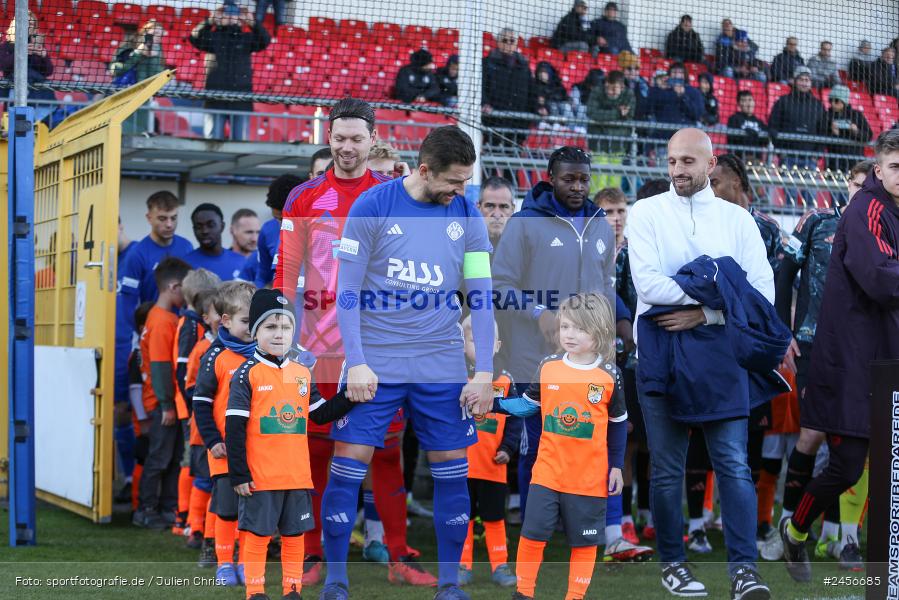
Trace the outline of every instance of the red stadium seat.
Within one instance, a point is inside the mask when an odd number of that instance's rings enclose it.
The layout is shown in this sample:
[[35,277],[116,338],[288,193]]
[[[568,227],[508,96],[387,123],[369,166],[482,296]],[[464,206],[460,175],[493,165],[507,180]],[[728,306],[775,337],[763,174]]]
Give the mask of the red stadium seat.
[[75,15],[79,22],[84,23],[99,20],[104,20],[109,16],[109,12],[107,4],[98,0],[81,0],[76,6]]
[[112,18],[114,23],[140,26],[144,21],[143,6],[129,3],[115,3],[112,8]]
[[333,31],[337,29],[337,25],[335,20],[325,17],[309,17],[309,30],[310,34],[317,34],[323,31]]
[[209,10],[207,9],[194,6],[188,6],[181,9],[180,15],[182,19],[190,19],[198,22],[203,20],[211,14]]
[[395,40],[402,36],[402,28],[399,24],[384,22],[374,22],[371,27],[373,40],[374,40],[382,44],[386,39]]
[[338,27],[341,33],[361,32],[359,33],[367,34],[369,29],[368,24],[364,21],[353,19],[344,19],[339,22]]
[[410,35],[416,37],[421,36],[421,37],[430,39],[433,38],[433,31],[431,27],[420,25],[408,25],[404,27],[403,33],[406,35]]
[[613,71],[618,69],[617,58],[615,55],[607,54],[597,54],[595,61],[595,68],[601,69],[606,73]]
[[147,19],[154,19],[166,28],[170,28],[177,18],[177,12],[174,6],[170,5],[149,5],[146,10],[146,15]]
[[895,97],[878,94],[873,96],[874,105],[878,110],[891,109],[895,109],[899,107],[899,103]]

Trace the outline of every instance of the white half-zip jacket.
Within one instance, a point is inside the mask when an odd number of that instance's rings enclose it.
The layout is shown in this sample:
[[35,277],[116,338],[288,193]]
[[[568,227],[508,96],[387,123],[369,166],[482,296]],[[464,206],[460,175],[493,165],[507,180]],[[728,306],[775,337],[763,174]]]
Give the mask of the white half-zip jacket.
[[[702,189],[691,197],[677,196],[672,183],[668,192],[638,201],[630,210],[628,221],[628,241],[631,272],[638,296],[637,315],[642,315],[650,306],[699,304],[683,292],[673,277],[681,267],[702,255],[714,258],[730,256],[746,271],[748,282],[773,304],[774,298],[773,274],[759,230],[749,211],[715,196],[709,183]],[[707,324],[724,324],[722,312],[704,308]],[[634,319],[635,337],[637,327]]]

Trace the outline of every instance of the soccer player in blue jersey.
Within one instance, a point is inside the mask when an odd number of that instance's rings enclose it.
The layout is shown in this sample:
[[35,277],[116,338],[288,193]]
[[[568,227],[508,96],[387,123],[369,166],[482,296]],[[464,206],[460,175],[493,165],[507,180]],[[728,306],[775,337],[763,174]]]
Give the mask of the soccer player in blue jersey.
[[191,215],[194,235],[198,242],[199,247],[183,258],[194,268],[204,268],[214,273],[223,281],[228,281],[238,278],[245,262],[245,257],[229,249],[222,248],[222,235],[225,227],[223,213],[217,205],[209,203],[202,203],[195,208]]
[[[130,405],[128,390],[128,358],[137,341],[134,319],[135,310],[142,303],[156,301],[158,294],[154,273],[155,267],[162,260],[170,256],[182,258],[192,251],[192,245],[188,240],[175,234],[180,203],[175,195],[167,191],[157,191],[146,200],[147,210],[146,217],[151,229],[149,234],[140,241],[131,243],[127,247],[127,255],[123,250],[119,256],[118,275],[118,289],[116,301],[115,402],[124,406]],[[128,433],[123,429],[121,442],[127,443]]]
[[[337,316],[346,354],[345,379],[348,397],[358,403],[332,430],[335,451],[322,508],[324,541],[329,573],[320,600],[349,599],[346,560],[358,493],[375,448],[383,445],[385,431],[398,408],[402,407],[410,416],[422,448],[427,451],[434,482],[434,520],[438,543],[439,585],[435,600],[468,600],[468,595],[457,585],[458,566],[469,522],[467,447],[477,442],[473,415],[483,415],[492,405],[494,331],[489,253],[491,249],[485,223],[474,204],[462,197],[465,183],[472,175],[476,154],[470,138],[455,126],[437,128],[424,139],[419,154],[419,166],[408,176],[378,185],[362,194],[351,208],[339,249],[338,300]],[[457,292],[465,284],[476,351],[476,375],[468,384]]]

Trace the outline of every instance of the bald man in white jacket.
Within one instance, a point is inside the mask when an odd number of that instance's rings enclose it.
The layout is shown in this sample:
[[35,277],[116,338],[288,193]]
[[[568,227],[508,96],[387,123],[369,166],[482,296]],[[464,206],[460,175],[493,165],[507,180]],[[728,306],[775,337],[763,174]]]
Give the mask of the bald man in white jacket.
[[[669,191],[640,201],[630,210],[628,236],[632,276],[638,296],[637,318],[653,305],[697,305],[693,308],[655,317],[657,324],[669,331],[683,331],[698,327],[724,324],[724,314],[700,305],[686,294],[672,278],[681,267],[702,255],[733,258],[747,274],[747,281],[773,304],[774,296],[773,275],[757,225],[748,211],[715,196],[708,179],[716,164],[710,139],[704,132],[693,128],[677,131],[668,143],[668,169],[672,184]],[[685,562],[682,498],[690,426],[669,417],[669,398],[641,394],[640,401],[644,416],[651,456],[651,504],[656,528],[663,586],[672,594],[683,597],[706,597],[705,586],[695,578]],[[757,574],[755,537],[757,500],[747,460],[748,418],[699,423],[704,431],[712,464],[718,478],[733,599],[770,599],[770,591]]]

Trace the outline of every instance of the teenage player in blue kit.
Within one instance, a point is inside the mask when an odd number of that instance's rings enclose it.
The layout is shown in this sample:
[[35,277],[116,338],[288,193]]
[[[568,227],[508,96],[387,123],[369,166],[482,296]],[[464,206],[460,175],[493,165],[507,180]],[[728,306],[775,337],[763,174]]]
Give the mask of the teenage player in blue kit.
[[[471,139],[455,126],[435,128],[421,144],[418,167],[411,175],[376,186],[360,196],[350,211],[339,249],[338,320],[346,353],[345,380],[348,398],[359,403],[332,429],[335,451],[322,508],[325,553],[328,565],[327,582],[320,595],[321,600],[343,600],[349,598],[346,560],[360,486],[375,448],[382,446],[386,429],[400,406],[410,417],[422,448],[427,451],[434,482],[434,520],[438,544],[439,578],[436,600],[468,600],[468,595],[457,586],[458,566],[468,527],[470,504],[467,486],[468,466],[466,448],[476,442],[476,430],[472,414],[484,414],[492,405],[494,327],[489,253],[491,249],[485,224],[476,207],[462,196],[465,183],[472,175],[476,154]],[[456,292],[464,287],[468,296],[476,354],[476,374],[468,384]]]

